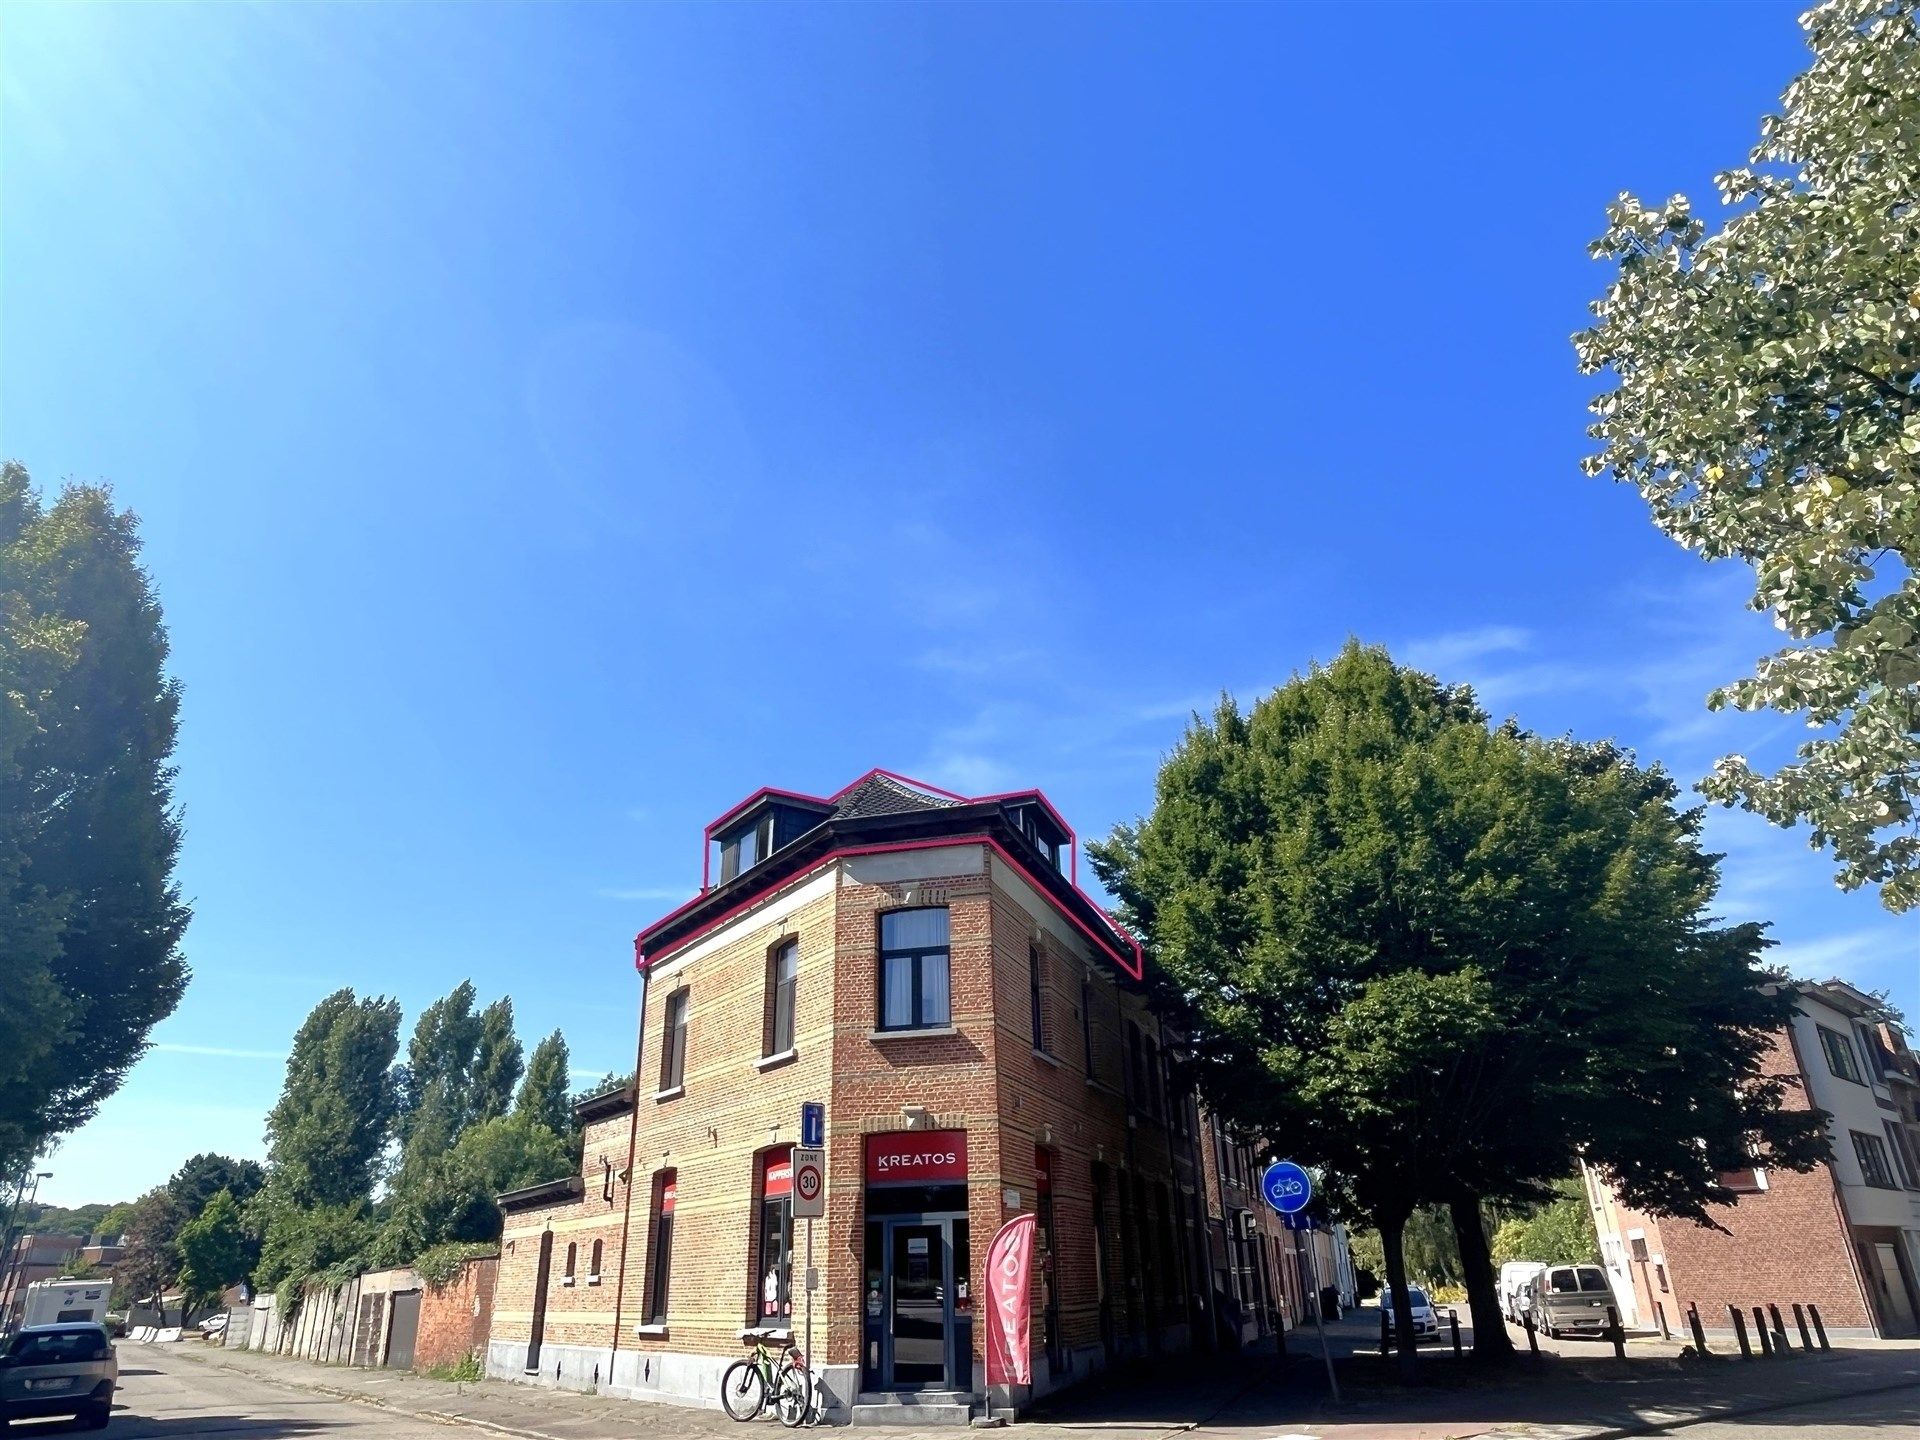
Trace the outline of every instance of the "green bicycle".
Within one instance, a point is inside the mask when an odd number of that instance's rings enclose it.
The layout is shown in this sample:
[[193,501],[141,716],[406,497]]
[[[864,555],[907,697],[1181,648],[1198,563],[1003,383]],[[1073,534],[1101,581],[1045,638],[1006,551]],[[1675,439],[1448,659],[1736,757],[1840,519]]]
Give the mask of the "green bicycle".
[[752,1358],[743,1358],[727,1368],[722,1377],[722,1406],[734,1421],[747,1421],[772,1408],[784,1426],[795,1428],[807,1422],[813,1412],[812,1388],[803,1353],[789,1341],[782,1349],[778,1360],[763,1338],[755,1338]]

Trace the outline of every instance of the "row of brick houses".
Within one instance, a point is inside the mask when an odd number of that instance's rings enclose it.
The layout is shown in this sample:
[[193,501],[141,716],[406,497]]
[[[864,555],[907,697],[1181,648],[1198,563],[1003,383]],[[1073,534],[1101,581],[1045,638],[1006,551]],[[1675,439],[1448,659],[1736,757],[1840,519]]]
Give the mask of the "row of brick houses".
[[[635,941],[644,981],[636,1084],[584,1101],[582,1172],[509,1195],[486,1367],[492,1375],[693,1404],[717,1404],[720,1375],[754,1336],[801,1338],[808,1269],[793,1219],[788,1162],[804,1100],[827,1104],[825,1217],[814,1227],[814,1361],[835,1419],[893,1414],[963,1418],[984,1394],[984,1327],[973,1321],[987,1242],[1009,1217],[1031,1210],[1038,1219],[1033,1301],[1034,1393],[1043,1393],[1134,1355],[1242,1342],[1303,1315],[1302,1253],[1257,1197],[1256,1159],[1167,1081],[1182,1041],[1149,1003],[1139,946],[1078,888],[1076,836],[1038,790],[970,799],[876,770],[828,798],[762,789],[707,827],[707,884]],[[1353,1299],[1343,1237],[1321,1236],[1321,1280]]]
[[1741,1198],[1710,1213],[1718,1228],[1646,1215],[1626,1207],[1597,1172],[1587,1171],[1586,1180],[1605,1262],[1627,1323],[1683,1332],[1688,1306],[1695,1306],[1707,1332],[1723,1338],[1732,1332],[1729,1305],[1750,1314],[1755,1305],[1815,1304],[1829,1333],[1845,1337],[1909,1337],[1920,1333],[1920,1064],[1876,998],[1838,980],[1796,985],[1797,1012],[1766,1058],[1766,1072],[1790,1078],[1788,1105],[1827,1111],[1832,1160],[1802,1175],[1762,1165],[1721,1178]]

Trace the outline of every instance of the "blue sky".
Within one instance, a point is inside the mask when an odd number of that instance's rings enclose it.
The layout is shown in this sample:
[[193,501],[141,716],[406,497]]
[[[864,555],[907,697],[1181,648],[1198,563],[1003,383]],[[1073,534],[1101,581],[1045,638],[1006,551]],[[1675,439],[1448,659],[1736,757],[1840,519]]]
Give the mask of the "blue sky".
[[[1741,612],[1745,572],[1706,567],[1657,534],[1632,491],[1578,474],[1588,394],[1567,340],[1606,277],[1583,253],[1614,193],[1709,195],[1805,57],[1791,4],[1327,7],[8,6],[0,202],[0,448],[43,480],[107,478],[141,515],[186,694],[179,761],[194,984],[121,1095],[53,1158],[46,1196],[67,1203],[132,1197],[201,1148],[256,1155],[293,1027],[335,985],[398,995],[411,1016],[462,978],[514,998],[525,1036],[564,1026],[583,1078],[632,1063],[631,934],[697,884],[703,822],[760,783],[828,791],[877,763],[971,792],[1039,783],[1087,835],[1139,812],[1188,712],[1227,688],[1248,700],[1354,633],[1463,680],[1534,728],[1614,736],[1691,780],[1729,748],[1777,761],[1796,738],[1790,720],[1707,715],[1699,699],[1777,642],[1766,620]],[[1917,927],[1831,885],[1829,862],[1749,816],[1715,814],[1731,915],[1767,919],[1796,971],[1847,976],[1920,1010]]]

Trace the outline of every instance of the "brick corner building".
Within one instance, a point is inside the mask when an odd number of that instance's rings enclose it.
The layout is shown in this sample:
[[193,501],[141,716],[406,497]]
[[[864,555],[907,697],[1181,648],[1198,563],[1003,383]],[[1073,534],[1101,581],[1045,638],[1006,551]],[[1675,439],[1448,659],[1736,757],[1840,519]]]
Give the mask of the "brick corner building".
[[[1148,1001],[1139,946],[1077,887],[1077,838],[1038,790],[971,799],[876,770],[829,797],[761,789],[708,826],[703,889],[636,938],[644,990],[636,1083],[581,1103],[582,1172],[502,1197],[506,1220],[486,1368],[495,1376],[692,1404],[717,1405],[720,1375],[754,1337],[805,1341],[807,1225],[793,1222],[789,1162],[803,1101],[827,1105],[825,1218],[813,1224],[813,1362],[836,1420],[861,1407],[961,1419],[984,1393],[984,1325],[975,1322],[986,1245],[1005,1220],[1032,1211],[1039,1221],[1033,1292],[1034,1393],[1045,1393],[1126,1358],[1193,1346],[1235,1345],[1303,1312],[1296,1251],[1255,1192],[1252,1157],[1169,1083],[1167,1063],[1183,1042]],[[1351,1268],[1320,1278],[1351,1304]]]

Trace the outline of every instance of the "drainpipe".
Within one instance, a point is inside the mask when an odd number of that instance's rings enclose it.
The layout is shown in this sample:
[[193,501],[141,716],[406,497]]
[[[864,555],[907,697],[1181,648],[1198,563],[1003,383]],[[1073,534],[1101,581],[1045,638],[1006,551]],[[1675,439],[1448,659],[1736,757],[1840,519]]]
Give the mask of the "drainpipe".
[[[632,1201],[636,1178],[637,1125],[646,1022],[647,999],[650,988],[646,970],[640,967],[641,987],[632,1092],[632,1099],[626,1161],[626,1191],[621,1231],[620,1253],[616,1284],[612,1353],[617,1355],[620,1345],[624,1315],[624,1290],[630,1234]],[[637,937],[635,947],[637,969],[642,958]],[[612,1363],[610,1359],[608,1376],[611,1382]]]

